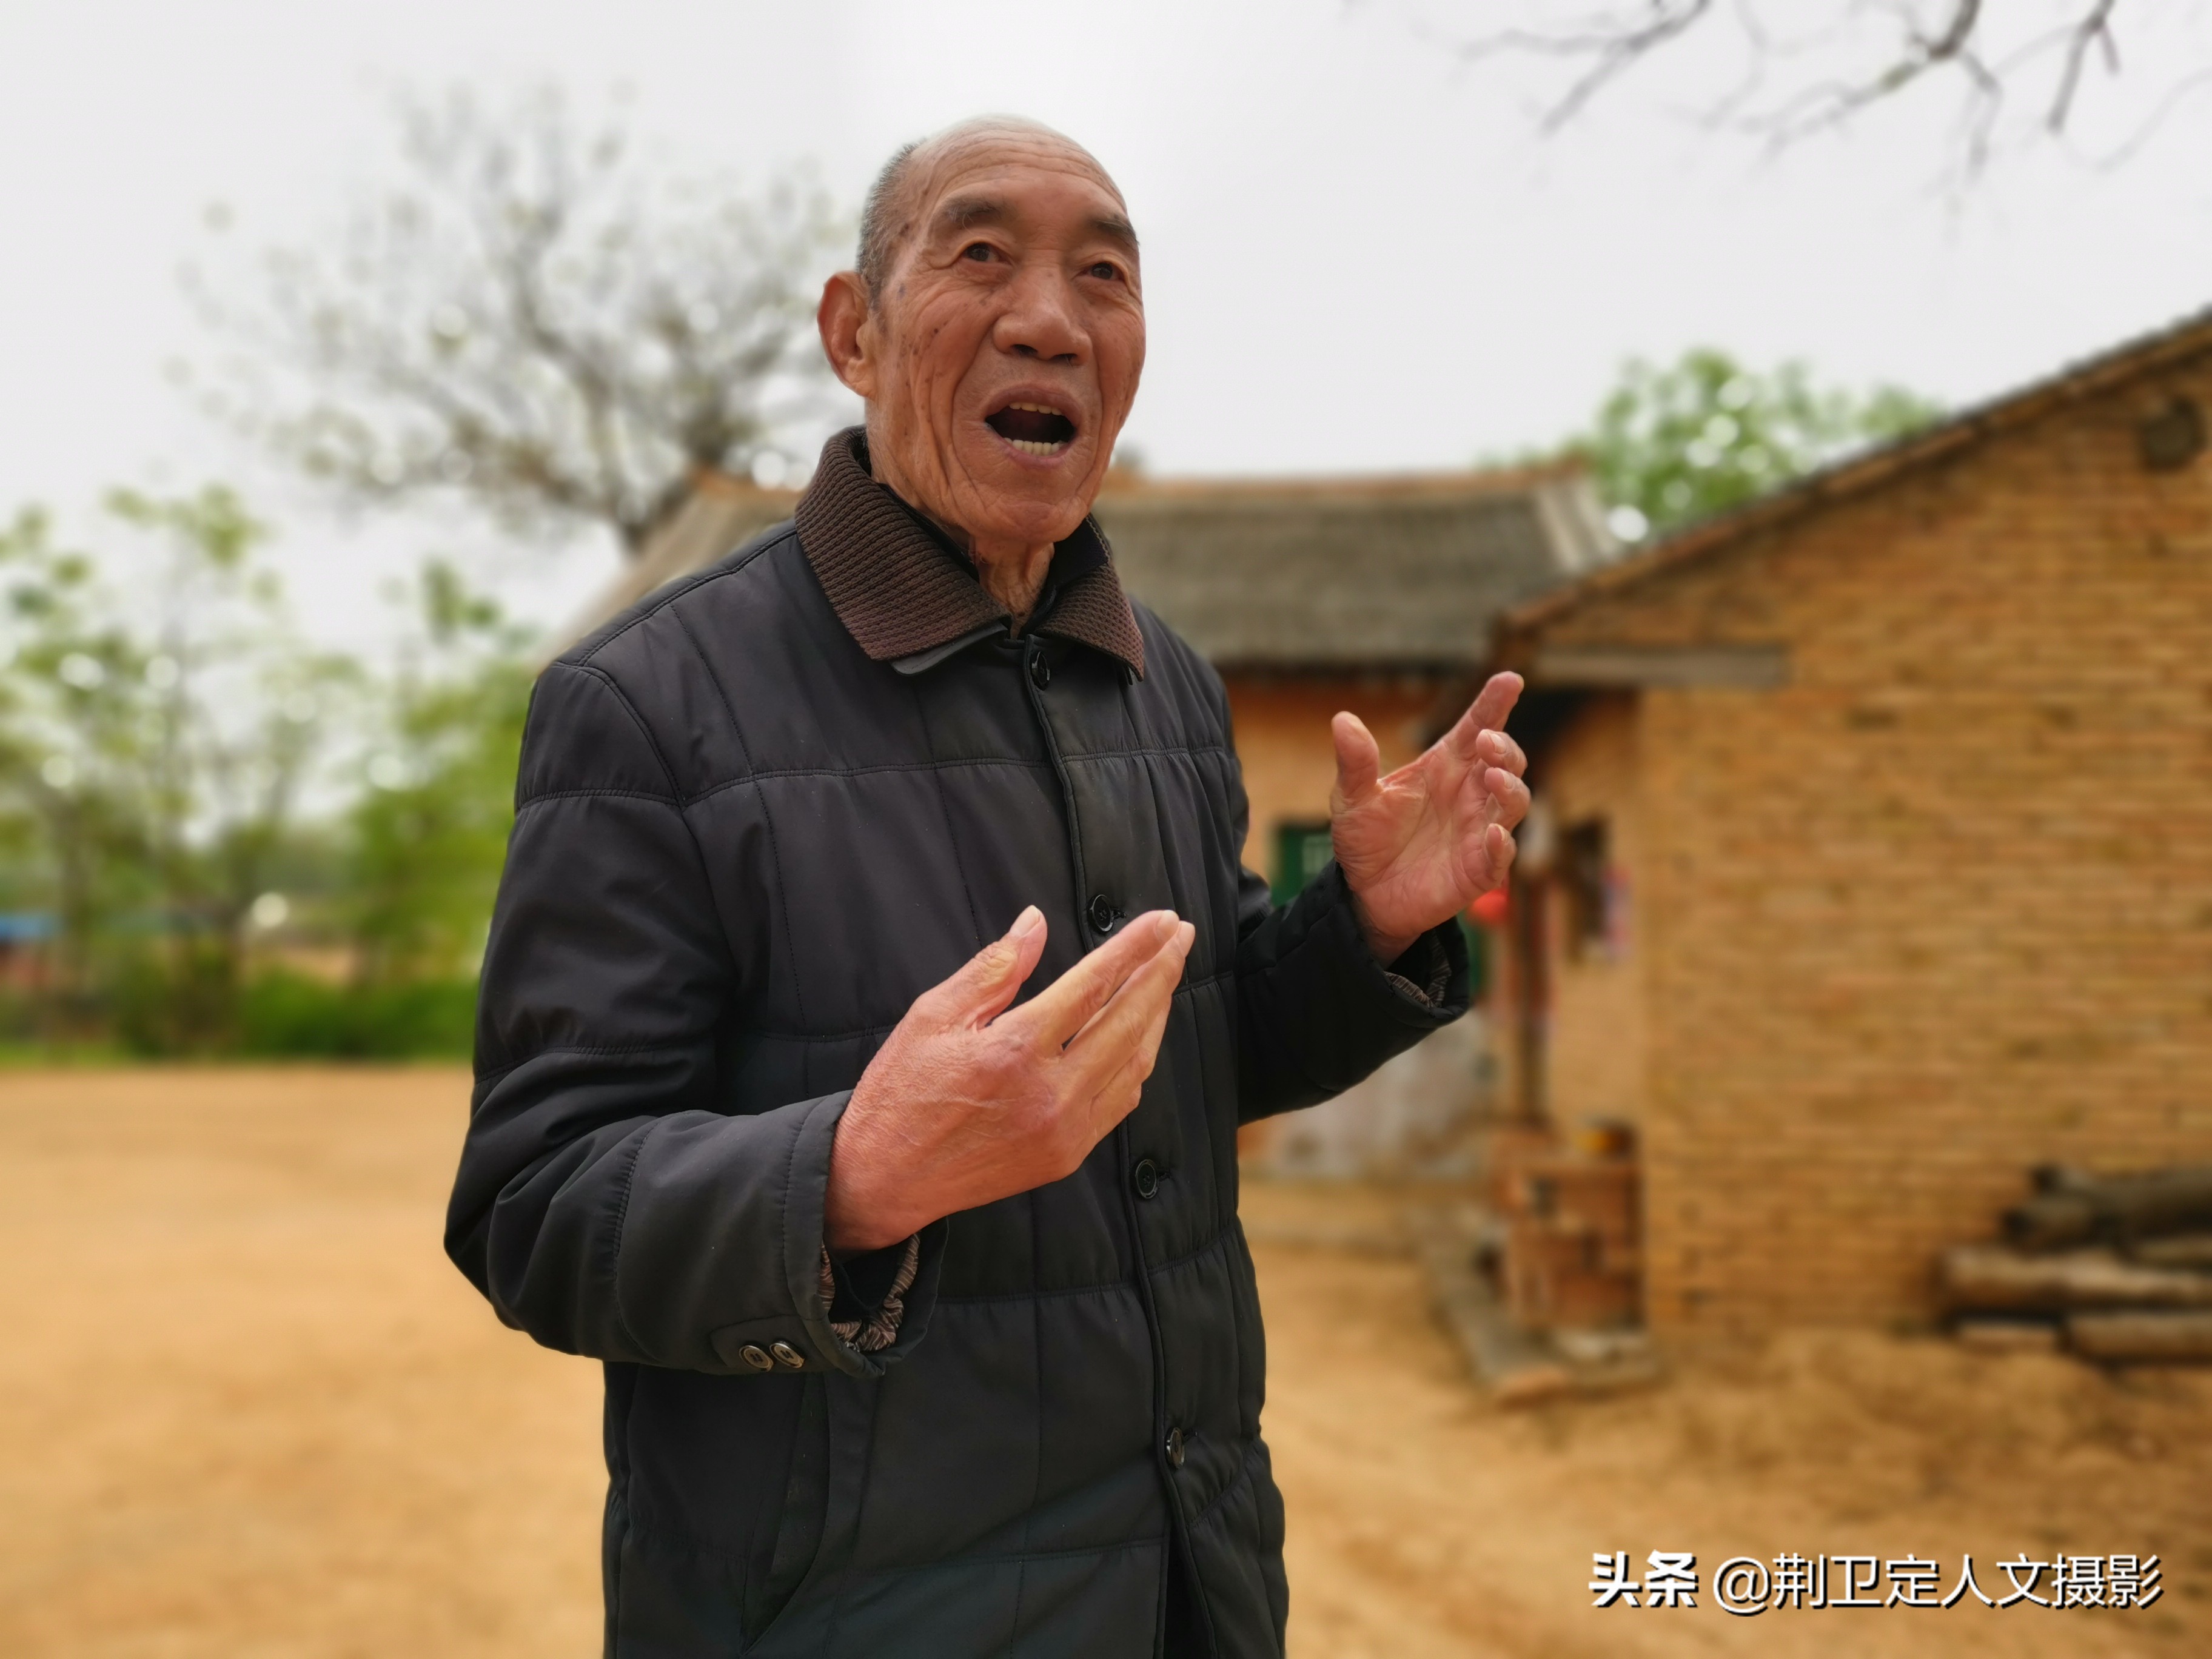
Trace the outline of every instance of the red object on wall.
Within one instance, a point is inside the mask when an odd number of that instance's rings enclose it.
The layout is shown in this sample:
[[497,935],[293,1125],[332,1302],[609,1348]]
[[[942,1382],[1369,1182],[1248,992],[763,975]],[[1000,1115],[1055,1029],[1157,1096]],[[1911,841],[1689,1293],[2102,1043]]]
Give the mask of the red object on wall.
[[1510,903],[1507,890],[1502,886],[1480,896],[1469,907],[1469,915],[1477,921],[1486,926],[1496,927],[1504,925],[1509,914]]

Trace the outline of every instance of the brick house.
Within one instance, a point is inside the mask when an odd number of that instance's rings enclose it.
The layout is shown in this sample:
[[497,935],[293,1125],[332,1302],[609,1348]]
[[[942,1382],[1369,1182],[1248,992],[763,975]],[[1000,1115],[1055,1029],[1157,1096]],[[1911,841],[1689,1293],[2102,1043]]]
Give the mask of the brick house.
[[1124,583],[1208,659],[1225,680],[1252,816],[1244,861],[1291,893],[1326,861],[1328,803],[1335,769],[1328,723],[1340,708],[1358,714],[1378,738],[1386,770],[1417,755],[1441,707],[1464,695],[1497,620],[1509,609],[1609,561],[1618,551],[1578,468],[1542,468],[1371,479],[1171,482],[1112,476],[1095,507]]
[[1520,1115],[1559,1126],[1619,1119],[1635,1126],[1644,1171],[1644,1310],[1656,1329],[1684,1334],[1781,1322],[1871,1322],[1925,1314],[1936,1251],[1984,1235],[2031,1164],[2055,1160],[2108,1169],[2212,1157],[2212,312],[1677,536],[1510,615],[1495,655],[1530,678],[1520,715],[1537,799],[1509,924],[1510,989],[1496,1024]]
[[[1464,701],[1500,615],[1619,556],[1580,467],[1559,465],[1504,471],[1340,480],[1164,481],[1115,471],[1095,505],[1124,584],[1206,656],[1224,676],[1252,811],[1244,861],[1289,894],[1328,859],[1327,808],[1334,770],[1328,720],[1339,708],[1355,711],[1376,734],[1388,768],[1415,755],[1441,710]],[[1295,1169],[1346,1170],[1396,1155],[1464,1114],[1476,1091],[1483,1046],[1470,1031],[1425,1047],[1352,1098],[1285,1121],[1251,1146]],[[588,627],[789,515],[795,494],[708,476],[583,622]]]
[[[1581,470],[1560,467],[1391,478],[1184,483],[1116,479],[1096,504],[1125,583],[1208,658],[1224,678],[1251,813],[1243,860],[1287,898],[1328,860],[1328,805],[1335,771],[1329,719],[1340,708],[1358,714],[1377,738],[1385,769],[1409,761],[1471,694],[1483,647],[1503,611],[1619,556]],[[1242,1141],[1248,1161],[1280,1174],[1337,1174],[1435,1166],[1460,1151],[1489,1086],[1489,1042],[1480,1016],[1447,1030],[1337,1100],[1248,1129]]]

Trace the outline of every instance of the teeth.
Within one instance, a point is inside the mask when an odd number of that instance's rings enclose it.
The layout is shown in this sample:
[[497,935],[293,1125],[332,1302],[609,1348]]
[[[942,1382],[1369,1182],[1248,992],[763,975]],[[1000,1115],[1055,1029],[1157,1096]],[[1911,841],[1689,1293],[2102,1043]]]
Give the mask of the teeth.
[[1007,405],[1010,409],[1049,415],[1060,413],[1060,411],[1048,406],[1036,404],[1015,402]]
[[1049,442],[1033,441],[1007,440],[1020,453],[1042,457],[1055,455],[1067,447],[1066,442]]

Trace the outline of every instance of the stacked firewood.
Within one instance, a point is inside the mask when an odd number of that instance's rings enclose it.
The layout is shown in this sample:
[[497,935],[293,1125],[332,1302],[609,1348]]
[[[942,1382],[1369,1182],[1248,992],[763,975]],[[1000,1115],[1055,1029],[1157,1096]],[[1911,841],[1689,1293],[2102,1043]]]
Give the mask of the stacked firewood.
[[1502,1224],[1502,1249],[1491,1252],[1490,1271],[1516,1323],[1525,1331],[1602,1329],[1632,1325],[1638,1320],[1640,1279],[1638,1250],[1637,1169],[1625,1138],[1578,1147],[1572,1152],[1526,1145],[1498,1162],[1492,1171],[1492,1205]]
[[2176,1168],[2118,1176],[2100,1176],[2059,1166],[2035,1170],[2032,1198],[2003,1213],[2004,1243],[1954,1249],[1940,1263],[1940,1284],[1946,1308],[1960,1335],[1981,1341],[2056,1340],[2086,1358],[2106,1362],[2212,1361],[2212,1167]]

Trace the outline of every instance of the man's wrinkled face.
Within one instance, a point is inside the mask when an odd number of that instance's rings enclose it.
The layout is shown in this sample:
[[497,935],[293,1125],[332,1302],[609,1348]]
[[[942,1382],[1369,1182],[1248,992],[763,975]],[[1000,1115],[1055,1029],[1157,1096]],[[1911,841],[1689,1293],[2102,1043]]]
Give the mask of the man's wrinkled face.
[[981,540],[1058,541],[1074,532],[1091,507],[1136,392],[1146,347],[1136,242],[1119,193],[1093,159],[1057,135],[1011,127],[960,136],[923,155],[906,197],[902,240],[860,335],[860,373],[840,372],[867,401],[870,443],[878,471],[932,516]]

